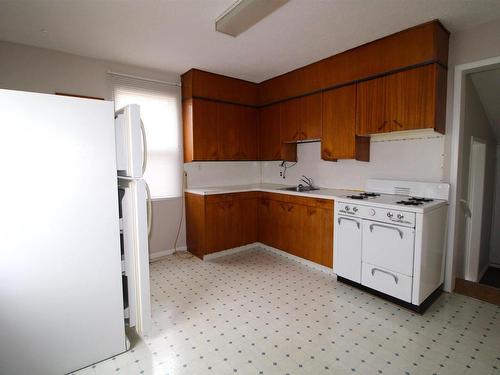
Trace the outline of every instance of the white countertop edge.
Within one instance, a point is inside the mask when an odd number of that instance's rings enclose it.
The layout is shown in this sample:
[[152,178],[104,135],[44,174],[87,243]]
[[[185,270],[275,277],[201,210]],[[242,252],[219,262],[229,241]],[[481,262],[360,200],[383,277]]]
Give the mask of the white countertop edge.
[[331,189],[321,188],[317,190],[309,192],[299,192],[284,190],[280,189],[286,187],[291,187],[290,185],[268,184],[263,184],[261,185],[235,186],[221,187],[191,188],[185,189],[186,193],[201,195],[210,195],[225,194],[247,192],[266,192],[314,198],[333,200],[340,199],[347,195],[356,193],[357,191],[353,190],[339,189]]

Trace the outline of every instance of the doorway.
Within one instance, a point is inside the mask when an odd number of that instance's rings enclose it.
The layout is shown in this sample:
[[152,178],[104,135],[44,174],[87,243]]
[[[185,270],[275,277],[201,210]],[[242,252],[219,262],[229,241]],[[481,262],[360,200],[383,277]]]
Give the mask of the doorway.
[[451,282],[451,290],[500,304],[500,274],[495,267],[500,249],[497,232],[499,211],[496,206],[500,204],[500,195],[498,187],[497,147],[500,142],[500,74],[500,58],[456,67],[454,115],[455,119],[453,135],[453,148],[452,165],[456,163],[456,174],[451,176],[451,183],[456,182],[454,195],[451,200],[456,204],[450,212],[450,233],[449,244],[453,245],[452,272],[451,276],[457,278]]

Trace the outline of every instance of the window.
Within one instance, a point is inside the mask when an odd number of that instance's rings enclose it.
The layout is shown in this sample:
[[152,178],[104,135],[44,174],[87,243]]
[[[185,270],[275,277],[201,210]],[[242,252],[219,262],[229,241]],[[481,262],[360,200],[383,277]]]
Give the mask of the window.
[[150,188],[152,198],[180,197],[182,193],[182,160],[180,114],[180,87],[156,82],[110,74],[113,91],[113,98],[115,102],[115,108],[119,109],[129,104],[136,104],[140,106],[141,115],[146,131],[148,161],[144,177]]

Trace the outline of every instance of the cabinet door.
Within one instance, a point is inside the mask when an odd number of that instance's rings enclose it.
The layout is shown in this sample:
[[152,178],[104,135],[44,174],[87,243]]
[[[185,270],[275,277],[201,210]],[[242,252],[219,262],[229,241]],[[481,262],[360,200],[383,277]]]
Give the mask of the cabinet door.
[[387,117],[386,98],[388,81],[387,77],[383,77],[362,82],[357,85],[357,104],[356,117],[357,135],[367,135],[391,131],[391,123]]
[[280,108],[279,104],[276,104],[260,108],[259,113],[259,160],[280,160],[281,158],[280,120]]
[[319,94],[310,95],[300,98],[300,140],[314,140],[322,138],[322,96],[320,92]]
[[258,231],[257,224],[257,209],[258,211],[257,203],[258,203],[257,199],[251,198],[253,199],[242,199],[237,202],[238,220],[241,224],[239,236],[239,242],[237,246],[241,246],[256,242],[258,237],[257,232]]
[[218,251],[224,250],[226,245],[225,242],[226,239],[223,232],[225,224],[226,211],[226,207],[225,202],[216,202],[214,203],[208,203],[206,206],[206,225],[205,229],[206,233],[206,246],[205,253],[212,253]]
[[193,157],[194,160],[219,160],[218,145],[218,126],[217,111],[218,113],[217,103],[212,101],[200,99],[193,99],[192,117]]
[[296,99],[292,99],[281,103],[281,113],[280,132],[281,142],[295,142],[299,140],[301,136],[300,129],[301,115],[302,109],[301,111],[302,102],[300,98]]
[[322,113],[322,118],[323,124],[322,128],[321,155],[322,159],[326,160],[349,159],[356,158],[356,87],[355,84],[323,92]]
[[334,216],[333,209],[321,209],[321,227],[322,225],[321,234],[321,258],[319,263],[327,267],[333,268],[334,256],[334,227],[333,218]]
[[321,208],[306,206],[300,206],[301,215],[300,213],[301,242],[303,249],[303,257],[308,260],[321,264],[322,256],[322,243],[321,238],[322,234],[321,213],[322,209]]
[[435,114],[436,112],[436,93],[437,71],[437,64],[433,64],[417,68],[400,72],[386,77],[388,81],[388,120],[391,121],[391,129],[394,131],[434,128],[436,124]]
[[218,135],[218,151],[220,160],[238,160],[239,144],[239,131],[242,118],[240,109],[238,105],[222,103],[217,103],[217,113]]
[[275,238],[276,228],[274,224],[276,215],[275,214],[276,210],[274,204],[276,203],[266,198],[260,198],[258,201],[258,241],[269,246],[276,247],[276,243]]
[[278,210],[277,223],[278,221],[278,240],[277,247],[282,250],[296,256],[303,257],[303,249],[301,241],[300,214],[300,205],[282,202],[277,202]]
[[258,158],[257,132],[258,114],[258,110],[255,108],[244,106],[240,106],[239,111],[240,113],[240,117],[238,133],[238,139],[239,149],[237,153],[237,160],[257,160]]

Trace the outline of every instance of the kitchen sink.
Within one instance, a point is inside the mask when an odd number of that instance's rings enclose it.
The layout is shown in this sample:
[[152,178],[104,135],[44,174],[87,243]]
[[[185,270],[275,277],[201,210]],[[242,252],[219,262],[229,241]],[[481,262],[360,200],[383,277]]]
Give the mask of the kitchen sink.
[[317,187],[304,186],[300,185],[298,186],[282,188],[280,190],[292,191],[301,192],[305,192],[317,190],[321,189]]

